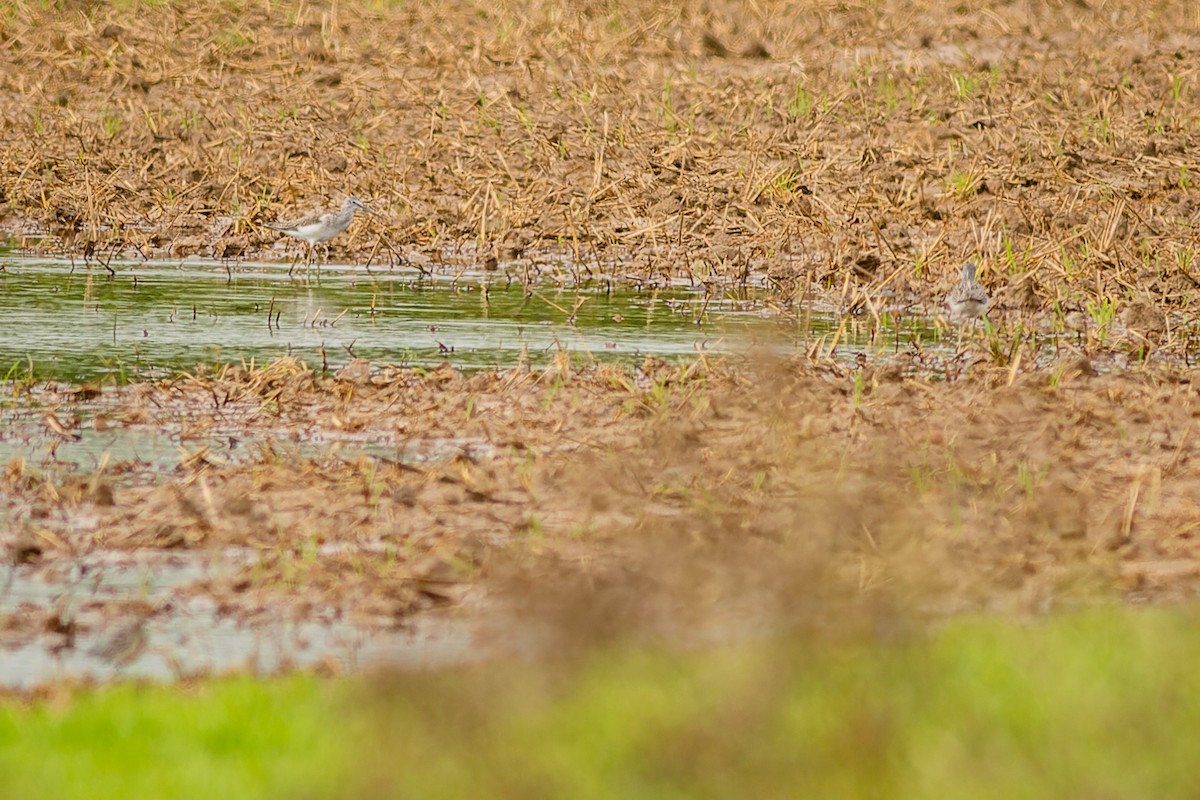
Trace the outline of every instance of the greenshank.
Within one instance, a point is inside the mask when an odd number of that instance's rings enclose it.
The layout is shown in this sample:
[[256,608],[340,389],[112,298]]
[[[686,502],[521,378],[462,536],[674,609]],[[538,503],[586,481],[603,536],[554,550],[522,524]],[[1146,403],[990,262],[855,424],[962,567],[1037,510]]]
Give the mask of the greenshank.
[[952,290],[946,298],[946,303],[950,316],[953,320],[963,322],[975,320],[984,315],[989,303],[989,297],[985,289],[976,280],[977,266],[972,262],[966,262],[962,268],[962,279]]
[[307,243],[306,267],[311,262],[315,245],[327,242],[348,228],[358,210],[373,216],[375,212],[356,197],[350,197],[343,202],[339,211],[316,212],[294,220],[272,223],[264,223],[267,228],[278,231]]

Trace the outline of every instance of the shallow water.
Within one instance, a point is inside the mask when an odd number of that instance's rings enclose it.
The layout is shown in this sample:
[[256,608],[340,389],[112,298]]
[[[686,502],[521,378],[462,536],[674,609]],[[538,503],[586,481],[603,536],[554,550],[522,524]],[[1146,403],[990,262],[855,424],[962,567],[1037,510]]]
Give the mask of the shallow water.
[[[878,352],[911,338],[929,342],[935,335],[927,320],[910,316],[904,329],[887,332],[874,345],[861,324],[849,327],[833,313],[809,312],[802,337],[795,318],[772,311],[768,294],[747,290],[735,296],[711,296],[690,287],[620,288],[521,284],[497,273],[435,278],[409,270],[367,273],[363,268],[323,267],[320,279],[288,278],[286,264],[225,266],[202,262],[114,264],[115,276],[99,266],[73,268],[69,262],[0,256],[0,376],[69,382],[139,380],[195,368],[197,364],[268,361],[287,354],[333,370],[356,356],[393,364],[434,365],[447,361],[462,369],[508,368],[527,355],[532,366],[545,365],[562,349],[579,359],[639,363],[646,354],[681,360],[698,352],[729,353],[760,345],[792,353],[843,327],[839,357]],[[67,567],[0,564],[0,619],[20,619],[25,609],[52,609],[79,628],[74,637],[43,630],[7,639],[0,630],[0,686],[25,687],[66,678],[143,677],[168,680],[182,674],[334,663],[348,669],[379,663],[431,666],[483,657],[475,628],[450,616],[420,616],[402,630],[319,613],[294,622],[275,612],[250,620],[225,617],[210,595],[187,587],[232,574],[255,553],[98,552],[73,559]],[[0,407],[0,465],[18,458],[43,471],[104,469],[113,480],[158,480],[179,464],[183,451],[208,446],[214,458],[231,462],[255,458],[264,444],[304,457],[372,455],[410,463],[446,459],[483,445],[465,440],[383,440],[340,431],[306,431],[303,441],[272,441],[217,427],[185,440],[180,426],[129,425],[93,426],[95,408],[76,403],[70,435],[55,434],[45,420],[54,407],[37,403],[38,390]],[[145,623],[148,645],[130,663],[116,666],[97,653],[114,631],[129,623],[128,604],[140,604],[158,611]]]
[[[561,348],[582,359],[634,361],[648,354],[677,359],[700,352],[730,352],[763,343],[787,349],[803,345],[791,324],[767,308],[767,297],[750,290],[738,297],[717,297],[689,287],[632,288],[589,285],[566,288],[550,284],[527,286],[495,272],[455,277],[430,277],[409,269],[367,272],[363,267],[322,266],[319,276],[287,276],[287,264],[240,264],[230,270],[214,261],[112,263],[115,276],[93,263],[90,269],[61,260],[0,257],[0,378],[22,376],[77,382],[108,376],[129,380],[193,369],[198,363],[263,362],[288,354],[333,369],[355,356],[396,364],[431,365],[447,361],[461,368],[504,368],[514,365],[525,351],[534,366],[547,363]],[[823,336],[839,328],[834,314],[814,312],[805,320],[807,338]],[[929,322],[913,317],[904,330],[887,333],[887,341],[934,336]],[[875,349],[861,334],[844,336],[846,356]]]
[[[470,624],[446,615],[420,615],[400,629],[361,624],[336,613],[316,613],[294,622],[272,613],[255,620],[238,620],[225,615],[210,597],[188,595],[185,588],[194,582],[223,576],[255,558],[253,553],[233,550],[219,554],[101,553],[82,557],[68,566],[0,565],[0,618],[21,614],[23,608],[55,608],[60,618],[76,625],[78,632],[69,637],[48,630],[10,644],[0,635],[0,687],[25,689],[66,679],[104,679],[135,677],[169,681],[185,675],[244,670],[267,673],[290,667],[308,667],[321,664],[352,670],[377,665],[428,667],[467,662],[485,655]],[[114,605],[133,602],[166,610],[145,622],[146,646],[126,663],[114,664],[101,653],[107,640],[137,617],[113,612]]]
[[79,424],[69,437],[60,437],[43,425],[43,410],[35,406],[22,413],[0,407],[0,466],[18,458],[48,474],[79,469],[86,474],[102,468],[115,483],[152,480],[171,473],[188,453],[207,447],[207,460],[229,464],[252,463],[262,459],[265,447],[278,454],[310,459],[375,457],[412,465],[449,460],[460,455],[476,457],[487,455],[487,444],[459,437],[451,439],[381,439],[378,435],[332,430],[306,430],[302,439],[294,440],[267,431],[248,435],[244,430],[211,430],[203,435],[184,438],[179,424],[118,425],[99,431],[94,428],[88,414],[79,414]]

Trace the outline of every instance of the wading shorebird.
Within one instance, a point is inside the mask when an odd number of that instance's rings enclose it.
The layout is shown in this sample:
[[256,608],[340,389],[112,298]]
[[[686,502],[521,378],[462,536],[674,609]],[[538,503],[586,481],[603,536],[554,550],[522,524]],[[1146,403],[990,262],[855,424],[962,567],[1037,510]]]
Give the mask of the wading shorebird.
[[149,640],[146,619],[139,619],[121,627],[108,639],[89,650],[88,654],[97,657],[117,667],[125,667],[138,659],[146,651]]
[[[361,200],[355,197],[345,199],[339,211],[316,212],[294,220],[271,223],[264,223],[265,227],[304,241],[307,245],[306,258],[306,267],[311,263],[315,245],[327,242],[348,228],[357,212],[361,211],[370,215],[375,215],[374,211],[363,204]],[[294,270],[295,263],[289,271],[290,276]],[[328,246],[325,253],[328,257]]]
[[946,299],[946,303],[951,319],[960,322],[974,321],[984,315],[989,303],[989,297],[984,287],[976,281],[977,266],[972,262],[966,262],[962,268],[962,280],[951,290]]

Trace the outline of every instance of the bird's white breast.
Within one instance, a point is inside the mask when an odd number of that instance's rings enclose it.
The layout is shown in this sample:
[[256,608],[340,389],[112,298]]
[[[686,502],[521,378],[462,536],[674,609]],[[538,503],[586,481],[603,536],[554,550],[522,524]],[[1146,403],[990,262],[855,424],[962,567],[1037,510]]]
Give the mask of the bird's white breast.
[[294,235],[298,238],[302,239],[314,244],[328,238],[332,238],[329,234],[337,232],[331,230],[330,226],[324,221],[321,221],[298,226],[294,230]]

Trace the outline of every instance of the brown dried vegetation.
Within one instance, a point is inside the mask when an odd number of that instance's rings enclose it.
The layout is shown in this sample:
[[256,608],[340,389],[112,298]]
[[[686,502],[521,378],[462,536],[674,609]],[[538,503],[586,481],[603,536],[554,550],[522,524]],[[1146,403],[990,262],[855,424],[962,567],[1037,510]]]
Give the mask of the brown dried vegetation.
[[[648,617],[699,623],[717,613],[839,625],[857,609],[881,607],[928,613],[987,608],[1034,614],[1067,603],[1099,599],[1178,600],[1200,588],[1200,548],[1195,537],[1200,400],[1187,372],[1167,371],[1094,376],[1079,368],[1018,374],[980,369],[952,384],[899,376],[896,372],[795,365],[723,366],[700,362],[674,369],[651,361],[638,373],[602,366],[591,371],[463,375],[451,370],[357,369],[359,383],[323,377],[288,360],[259,370],[241,369],[106,392],[88,402],[114,424],[174,430],[206,414],[264,442],[259,457],[234,465],[187,450],[173,474],[86,475],[12,462],[3,475],[4,544],[10,558],[50,568],[97,549],[169,549],[202,552],[234,547],[257,555],[240,573],[193,589],[210,594],[231,614],[306,613],[331,607],[372,624],[394,624],[417,610],[459,601],[479,581],[511,599],[545,601],[561,613],[582,614],[568,599],[584,597],[592,633]],[[302,452],[289,439],[331,437],[349,422],[376,442],[395,443],[404,460],[363,454],[345,441]],[[453,455],[421,460],[438,441],[453,443]]]
[[386,211],[383,222],[356,226],[334,243],[342,257],[394,260],[402,254],[510,262],[545,248],[571,251],[577,272],[622,275],[767,276],[783,295],[799,294],[811,279],[843,294],[850,283],[871,295],[931,296],[947,290],[963,257],[977,257],[1001,308],[1081,310],[1108,297],[1189,309],[1194,293],[1197,18],[1188,4],[1046,3],[1008,3],[715,3],[699,7],[638,3],[384,3],[160,4],[16,3],[0,21],[0,172],[10,229],[54,232],[68,252],[235,256],[255,253],[277,240],[258,224],[341,194],[366,197]]
[[[1138,356],[1165,339],[1186,348],[1194,335],[1198,18],[1188,3],[934,3],[542,3],[499,3],[11,4],[0,12],[0,185],[4,224],[32,249],[230,258],[260,254],[277,240],[259,224],[340,195],[359,195],[385,212],[333,241],[335,257],[513,267],[552,251],[551,269],[620,278],[763,279],[785,310],[824,294],[873,313],[896,298],[924,303],[950,288],[965,257],[977,258],[998,312],[1049,312],[1095,356],[1097,330],[1118,316]],[[107,463],[93,475],[16,459],[0,475],[0,534],[10,559],[47,568],[98,548],[253,551],[257,558],[237,576],[202,587],[233,613],[332,606],[388,625],[422,608],[453,603],[480,581],[521,593],[542,584],[553,602],[597,630],[648,614],[700,619],[721,608],[744,619],[766,607],[799,624],[829,624],[870,603],[936,613],[965,607],[1036,611],[1097,596],[1171,601],[1197,590],[1197,396],[1189,370],[1159,365],[1099,376],[1083,356],[1047,367],[995,353],[942,381],[872,364],[853,371],[821,363],[603,367],[472,375],[351,365],[333,378],[290,360],[118,389],[60,392],[49,386],[0,408],[0,424],[38,423],[52,436],[71,437],[79,424],[170,430],[184,447],[175,472],[157,477],[138,464]],[[257,456],[229,462],[214,441],[253,438]]]

